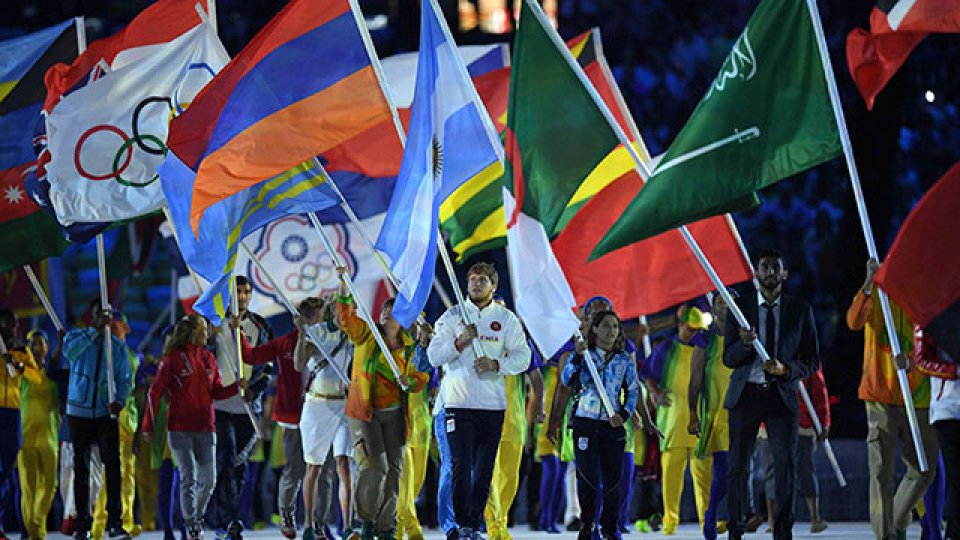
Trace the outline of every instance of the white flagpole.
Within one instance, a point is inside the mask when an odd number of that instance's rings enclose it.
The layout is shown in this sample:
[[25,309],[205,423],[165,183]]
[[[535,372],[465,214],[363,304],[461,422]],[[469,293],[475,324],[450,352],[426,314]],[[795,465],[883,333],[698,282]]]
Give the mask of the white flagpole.
[[[108,293],[104,243],[102,233],[96,235],[96,242],[99,276],[101,317],[112,309],[107,296]],[[109,402],[112,403],[116,402],[116,388],[114,379],[112,337],[112,326],[108,324],[103,328],[105,355],[107,367],[108,389]],[[111,412],[111,417],[115,418],[117,416]]]
[[42,304],[58,332],[63,332],[64,328],[49,299],[29,263],[22,267],[32,285]]
[[440,298],[446,309],[450,309],[453,305],[449,296],[447,292],[436,276],[435,275],[433,282],[433,288]]
[[[817,39],[823,69],[841,142],[868,254],[872,258],[880,260],[873,233],[846,123],[819,13],[815,0],[806,0]],[[923,442],[920,436],[919,424],[906,370],[898,367],[897,376],[909,424],[920,472],[927,472],[929,469]],[[893,357],[902,353],[888,296],[883,290],[878,288],[877,292]]]
[[[402,374],[384,338],[380,332],[375,319],[371,315],[364,302],[360,297],[353,281],[349,274],[344,274],[343,279],[356,304],[360,316],[367,324],[375,340],[398,383],[404,391],[409,389],[400,382]],[[315,213],[311,212],[308,216],[323,243],[335,266],[339,268],[344,267],[345,263],[336,250]]]
[[[357,229],[372,251],[376,259],[385,273],[389,282],[395,290],[400,290],[400,281],[395,275],[377,248],[356,214],[353,210],[336,184],[319,162],[316,160],[315,165],[320,170],[325,182],[331,187],[340,199],[340,206],[347,216]],[[426,322],[422,315],[418,315],[417,322],[423,324]]]
[[136,350],[138,354],[142,353],[146,348],[163,321],[167,316],[170,310],[170,306],[166,306],[157,317],[148,330],[141,341]]
[[263,439],[263,435],[255,414],[249,402],[247,402],[243,395],[247,388],[240,386],[242,375],[242,340],[244,339],[241,333],[236,280],[236,272],[230,277],[231,309],[233,318],[237,325],[234,331],[234,343],[236,348],[235,367],[234,376],[240,390],[240,395],[244,408],[253,427],[256,438]]
[[[299,311],[285,292],[274,279],[272,275],[265,267],[262,262],[242,240],[240,244],[244,251],[257,268],[264,276],[280,297],[281,302],[292,316],[299,316]],[[313,328],[305,325],[305,330],[308,336],[331,367],[336,374],[346,386],[349,386],[350,380],[333,360],[322,346],[322,339],[314,333]]]

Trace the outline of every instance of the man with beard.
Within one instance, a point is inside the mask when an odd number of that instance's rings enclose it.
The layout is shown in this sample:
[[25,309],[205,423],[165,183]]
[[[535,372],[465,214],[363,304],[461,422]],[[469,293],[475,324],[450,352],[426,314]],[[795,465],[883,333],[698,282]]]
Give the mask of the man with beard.
[[[727,324],[724,337],[725,347],[723,363],[733,371],[724,406],[729,410],[730,450],[730,464],[728,473],[729,539],[739,540],[744,534],[744,510],[748,507],[747,474],[749,462],[761,423],[765,423],[774,461],[776,512],[773,535],[776,540],[788,540],[792,538],[798,435],[798,382],[819,368],[819,357],[817,333],[812,309],[807,303],[781,293],[788,274],[783,257],[775,250],[765,250],[756,258],[755,271],[761,287],[755,294],[742,295],[740,306],[751,328],[747,329]],[[758,338],[769,353],[770,360],[763,362],[753,347]]]

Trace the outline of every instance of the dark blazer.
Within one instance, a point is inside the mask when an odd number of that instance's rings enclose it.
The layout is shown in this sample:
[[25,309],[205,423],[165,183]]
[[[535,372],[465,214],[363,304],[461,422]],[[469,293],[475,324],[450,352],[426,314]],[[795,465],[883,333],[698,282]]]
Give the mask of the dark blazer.
[[[819,370],[819,354],[817,330],[812,308],[805,302],[789,295],[782,295],[780,309],[780,341],[778,353],[767,349],[771,357],[777,357],[788,369],[786,376],[770,379],[778,391],[786,407],[795,414],[798,410],[798,381]],[[748,381],[753,363],[758,354],[752,346],[746,348],[739,336],[739,327],[733,317],[728,317],[725,332],[723,363],[733,370],[724,405],[729,410],[736,406]],[[757,294],[751,287],[747,293],[741,295],[738,304],[752,328],[756,329],[759,323]]]

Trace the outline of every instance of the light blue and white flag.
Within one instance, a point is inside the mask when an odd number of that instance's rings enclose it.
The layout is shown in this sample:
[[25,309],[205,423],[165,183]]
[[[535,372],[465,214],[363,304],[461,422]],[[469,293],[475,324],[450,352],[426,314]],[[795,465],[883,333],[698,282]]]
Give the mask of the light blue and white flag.
[[416,82],[407,142],[396,186],[376,246],[391,258],[393,272],[401,283],[392,315],[403,326],[410,327],[425,305],[432,287],[437,251],[439,205],[463,183],[496,161],[502,161],[503,150],[488,114],[479,98],[435,0],[422,2],[420,46]]

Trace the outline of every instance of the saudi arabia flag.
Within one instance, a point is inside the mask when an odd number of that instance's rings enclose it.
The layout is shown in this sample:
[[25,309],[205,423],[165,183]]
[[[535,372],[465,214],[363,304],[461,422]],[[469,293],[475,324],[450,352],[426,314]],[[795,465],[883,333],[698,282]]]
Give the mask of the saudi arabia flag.
[[715,79],[647,183],[592,253],[594,258],[619,248],[679,226],[712,216],[748,208],[759,204],[754,192],[840,155],[841,147],[812,20],[805,0],[763,0],[734,44]]

